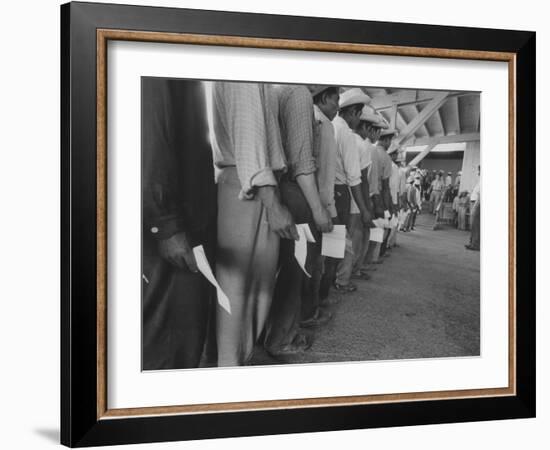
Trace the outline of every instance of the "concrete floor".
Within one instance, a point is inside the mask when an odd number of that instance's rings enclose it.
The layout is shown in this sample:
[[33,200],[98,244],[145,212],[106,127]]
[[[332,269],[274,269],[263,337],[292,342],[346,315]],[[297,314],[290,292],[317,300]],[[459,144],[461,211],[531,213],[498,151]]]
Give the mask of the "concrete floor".
[[433,232],[433,216],[425,213],[418,217],[416,231],[398,234],[398,244],[372,274],[370,281],[353,280],[359,286],[356,292],[342,295],[331,290],[331,295],[341,299],[338,304],[329,308],[334,316],[330,323],[314,332],[307,331],[314,339],[313,345],[308,351],[281,359],[273,359],[258,345],[255,352],[251,365],[328,362],[363,360],[381,360],[479,355],[480,347],[480,268],[479,252],[468,251],[463,247],[469,240],[469,233],[448,227]]

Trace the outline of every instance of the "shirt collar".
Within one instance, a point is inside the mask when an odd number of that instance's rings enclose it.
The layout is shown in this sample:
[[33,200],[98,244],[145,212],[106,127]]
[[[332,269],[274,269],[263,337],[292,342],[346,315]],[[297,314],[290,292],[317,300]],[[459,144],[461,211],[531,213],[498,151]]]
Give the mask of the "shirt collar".
[[346,121],[339,115],[337,115],[333,120],[333,124],[339,126],[339,127],[343,127],[350,130],[351,132],[351,129]]
[[314,109],[314,113],[315,119],[321,122],[330,122],[329,118],[325,115],[321,109],[315,104],[313,105]]

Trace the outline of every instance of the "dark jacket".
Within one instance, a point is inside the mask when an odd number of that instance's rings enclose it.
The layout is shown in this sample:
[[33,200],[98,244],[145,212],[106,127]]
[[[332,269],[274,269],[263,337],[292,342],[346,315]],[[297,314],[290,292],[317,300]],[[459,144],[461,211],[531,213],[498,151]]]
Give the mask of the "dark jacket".
[[203,85],[200,81],[142,77],[142,217],[144,243],[148,240],[166,239],[178,232],[185,231],[192,235],[203,230],[215,221],[216,213],[216,193],[211,148],[208,137],[207,115]]

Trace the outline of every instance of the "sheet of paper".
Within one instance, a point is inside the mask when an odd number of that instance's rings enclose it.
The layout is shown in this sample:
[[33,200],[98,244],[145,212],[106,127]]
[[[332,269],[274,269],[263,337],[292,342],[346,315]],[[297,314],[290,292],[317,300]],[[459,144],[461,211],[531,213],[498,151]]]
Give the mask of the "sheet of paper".
[[311,231],[308,224],[296,224],[299,240],[295,242],[295,257],[305,274],[309,277],[312,277],[307,271],[305,267],[306,262],[307,258],[307,242],[316,242]]
[[223,308],[231,315],[231,308],[230,303],[228,298],[219,285],[212,271],[204,250],[203,246],[200,245],[193,248],[193,252],[196,260],[198,269],[217,290],[217,296],[218,304]]
[[333,231],[329,233],[323,233],[322,238],[322,246],[321,255],[336,258],[344,258],[346,242],[346,234],[345,225],[334,225]]
[[387,220],[382,218],[378,218],[378,219],[371,220],[375,226],[379,228],[383,228],[387,226],[388,225],[388,221]]
[[384,228],[375,227],[370,229],[370,241],[378,242],[382,243],[383,242],[384,234]]

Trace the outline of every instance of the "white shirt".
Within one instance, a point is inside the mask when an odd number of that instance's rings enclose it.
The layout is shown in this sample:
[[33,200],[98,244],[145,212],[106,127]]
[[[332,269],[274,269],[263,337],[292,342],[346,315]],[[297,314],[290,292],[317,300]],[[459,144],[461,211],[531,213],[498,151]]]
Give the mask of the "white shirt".
[[345,120],[341,116],[336,116],[333,121],[334,128],[335,132],[337,153],[336,161],[335,184],[341,185],[356,186],[361,183],[360,156],[355,134],[350,128]]
[[[362,139],[359,135],[355,134],[357,144],[359,151],[360,161],[360,165],[361,171],[367,169],[371,166],[372,162],[372,155],[371,153],[373,148],[368,141]],[[360,211],[353,197],[350,192],[351,198],[351,205],[350,214],[359,214]]]
[[480,199],[480,185],[479,181],[478,181],[473,189],[471,194],[470,197],[470,201],[474,202],[478,202]]
[[397,165],[392,162],[391,170],[392,170],[389,183],[390,188],[390,192],[393,204],[397,204],[400,191],[401,172]]

